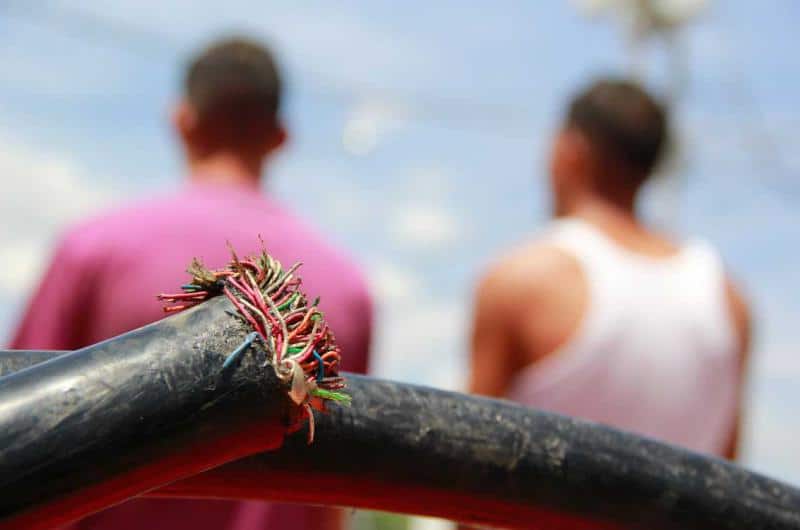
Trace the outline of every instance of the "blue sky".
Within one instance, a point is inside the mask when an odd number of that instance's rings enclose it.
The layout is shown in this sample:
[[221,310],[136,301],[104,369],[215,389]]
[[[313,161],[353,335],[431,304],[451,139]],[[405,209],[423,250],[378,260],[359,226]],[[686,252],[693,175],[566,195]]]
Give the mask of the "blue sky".
[[[279,52],[289,80],[290,97],[286,115],[292,141],[270,170],[266,186],[348,248],[367,270],[379,301],[375,371],[383,376],[452,388],[461,387],[465,371],[465,344],[474,279],[497,251],[534,233],[546,219],[545,159],[549,140],[566,97],[593,74],[624,71],[627,61],[624,44],[612,23],[581,18],[567,1],[432,2],[406,1],[289,2],[175,1],[157,9],[146,3],[126,0],[114,2],[6,2],[0,11],[0,166],[6,188],[1,199],[0,254],[6,270],[0,277],[0,330],[7,334],[47,254],[48,245],[67,222],[112,203],[174,186],[182,177],[181,162],[166,120],[186,54],[215,36],[239,29],[266,38]],[[800,256],[800,110],[792,98],[800,91],[800,59],[795,52],[799,4],[791,0],[761,3],[738,0],[717,3],[683,35],[691,79],[675,111],[682,153],[680,176],[653,187],[647,198],[648,215],[676,233],[698,235],[717,242],[732,272],[745,283],[757,316],[757,338],[748,411],[747,464],[800,484],[800,459],[795,454],[800,425],[795,409],[800,400],[800,358],[796,353],[799,282],[794,272]],[[658,88],[663,58],[652,49],[651,83]]]

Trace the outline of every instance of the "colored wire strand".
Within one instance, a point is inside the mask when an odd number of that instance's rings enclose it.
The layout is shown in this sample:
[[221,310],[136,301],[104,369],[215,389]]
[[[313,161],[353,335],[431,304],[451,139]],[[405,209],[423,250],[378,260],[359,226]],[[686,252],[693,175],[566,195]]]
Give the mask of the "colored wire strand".
[[240,259],[231,248],[232,259],[224,269],[209,270],[197,259],[193,260],[187,270],[192,279],[181,287],[181,292],[159,294],[158,299],[167,303],[163,311],[170,313],[183,310],[220,295],[227,296],[236,310],[234,314],[253,330],[224,360],[222,370],[232,369],[247,350],[260,348],[278,376],[290,386],[288,394],[309,421],[309,444],[313,439],[314,428],[312,408],[323,411],[327,400],[349,405],[351,397],[343,392],[345,381],[339,374],[341,353],[334,336],[325,322],[323,313],[318,309],[319,297],[311,303],[300,289],[301,279],[295,276],[299,263],[285,270],[278,261],[262,250],[258,256]]

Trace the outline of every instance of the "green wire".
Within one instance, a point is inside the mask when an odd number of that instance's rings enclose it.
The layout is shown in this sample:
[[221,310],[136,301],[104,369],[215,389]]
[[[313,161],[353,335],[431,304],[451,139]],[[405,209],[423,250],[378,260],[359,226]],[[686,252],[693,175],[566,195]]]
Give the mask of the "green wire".
[[317,397],[324,399],[335,401],[343,405],[347,406],[351,406],[352,399],[350,395],[340,392],[326,390],[318,387],[311,390],[311,394]]
[[296,298],[297,298],[298,294],[297,292],[293,293],[288,300],[277,308],[280,311],[284,311],[284,310],[289,308]]

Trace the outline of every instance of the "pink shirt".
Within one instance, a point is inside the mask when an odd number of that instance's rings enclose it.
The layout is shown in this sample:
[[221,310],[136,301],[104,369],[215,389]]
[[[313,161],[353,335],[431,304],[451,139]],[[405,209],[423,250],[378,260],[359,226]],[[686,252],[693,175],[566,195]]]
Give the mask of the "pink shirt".
[[[200,257],[209,268],[224,266],[230,256],[226,241],[241,255],[258,252],[260,234],[269,252],[287,266],[302,260],[301,275],[305,291],[312,297],[321,296],[321,306],[343,350],[343,370],[362,373],[367,371],[372,315],[372,305],[363,276],[349,259],[303,222],[254,188],[238,185],[194,184],[166,197],[135,203],[89,220],[68,231],[58,245],[47,272],[33,296],[10,347],[17,349],[76,349],[142,326],[165,316],[155,294],[175,291],[188,279],[185,270],[193,256]],[[74,524],[75,530],[162,528],[177,530],[233,530],[326,528],[334,514],[331,510],[254,502],[144,499],[131,501]]]

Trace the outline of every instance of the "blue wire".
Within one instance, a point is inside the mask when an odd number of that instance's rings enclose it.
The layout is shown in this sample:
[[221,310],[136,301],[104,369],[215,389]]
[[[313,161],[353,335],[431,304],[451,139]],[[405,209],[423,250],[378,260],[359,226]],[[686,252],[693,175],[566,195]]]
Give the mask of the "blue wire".
[[247,348],[251,346],[254,341],[259,338],[258,332],[250,332],[246,337],[244,341],[232,352],[228,355],[223,364],[222,369],[224,370],[228,368]]
[[324,377],[324,365],[323,361],[321,357],[316,350],[313,350],[312,353],[314,357],[318,360],[318,367],[317,382],[321,382]]

